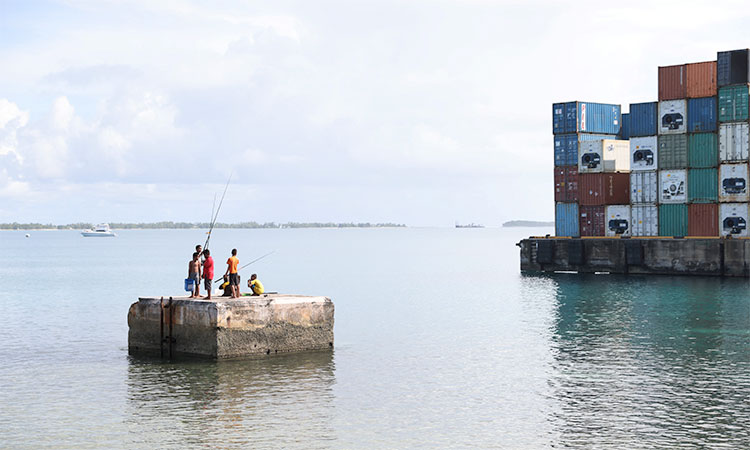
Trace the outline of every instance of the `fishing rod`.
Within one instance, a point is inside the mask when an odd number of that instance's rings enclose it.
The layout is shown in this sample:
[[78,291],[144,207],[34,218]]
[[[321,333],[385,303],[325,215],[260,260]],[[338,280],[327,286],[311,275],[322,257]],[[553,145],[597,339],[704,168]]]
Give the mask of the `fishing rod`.
[[[232,172],[230,175],[225,186],[222,196],[219,203],[218,208],[216,208],[215,215],[212,210],[213,215],[208,234],[207,238],[203,247],[204,249],[208,249],[208,246],[210,239],[212,231],[216,223],[217,218],[225,197],[228,187],[232,177]],[[214,200],[215,202],[215,197]]]
[[[262,259],[273,254],[277,250],[274,250],[250,262],[239,268],[237,272]],[[220,282],[223,278],[223,277],[216,280],[214,281],[216,282]]]

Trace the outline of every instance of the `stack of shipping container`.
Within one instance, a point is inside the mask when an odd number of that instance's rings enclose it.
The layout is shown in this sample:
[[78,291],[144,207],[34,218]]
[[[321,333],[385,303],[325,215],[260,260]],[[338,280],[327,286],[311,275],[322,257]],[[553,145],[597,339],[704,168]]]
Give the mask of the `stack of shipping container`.
[[716,61],[660,67],[658,73],[658,102],[630,104],[630,113],[620,115],[620,105],[579,102],[553,104],[553,121],[555,168],[556,234],[562,236],[747,236],[748,204],[748,179],[750,55],[748,50],[718,52]]

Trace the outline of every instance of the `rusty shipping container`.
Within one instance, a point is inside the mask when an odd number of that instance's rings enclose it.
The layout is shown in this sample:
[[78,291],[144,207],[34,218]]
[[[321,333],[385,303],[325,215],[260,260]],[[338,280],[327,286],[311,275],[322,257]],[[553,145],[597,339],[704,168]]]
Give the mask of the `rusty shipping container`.
[[578,184],[579,192],[579,204],[588,206],[611,205],[619,204],[622,205],[630,203],[630,173],[601,173],[599,174],[579,174],[579,180]]
[[605,236],[605,206],[579,206],[579,216],[580,236]]
[[712,97],[717,95],[717,65],[715,61],[686,64],[686,77],[687,83],[686,90],[686,94],[688,98]]
[[686,64],[681,65],[667,66],[658,68],[658,101],[683,99],[687,98]]
[[554,171],[555,197],[555,202],[578,202],[578,170],[577,166],[555,166]]
[[713,203],[709,204],[692,204],[688,205],[688,236],[697,236],[708,237],[719,236],[718,223],[718,219],[719,209],[718,204]]

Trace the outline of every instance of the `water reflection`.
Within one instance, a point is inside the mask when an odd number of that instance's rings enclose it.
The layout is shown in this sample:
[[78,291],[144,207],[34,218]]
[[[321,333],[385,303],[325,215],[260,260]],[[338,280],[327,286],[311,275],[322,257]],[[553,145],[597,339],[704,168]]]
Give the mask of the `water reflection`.
[[171,362],[131,357],[128,370],[127,420],[132,446],[155,448],[183,448],[187,447],[230,448],[242,447],[253,448],[324,448],[336,437],[332,428],[333,400],[332,388],[335,382],[335,370],[332,352],[311,352],[274,357],[265,359],[210,362],[190,360]]
[[747,281],[697,278],[590,276],[560,274],[549,277],[556,282],[556,319],[552,330],[553,364],[549,381],[555,406],[549,417],[562,446],[594,448],[624,448],[647,447],[666,448],[726,445],[746,448],[750,442],[750,409],[747,405],[750,389],[747,373],[750,368],[750,310]]

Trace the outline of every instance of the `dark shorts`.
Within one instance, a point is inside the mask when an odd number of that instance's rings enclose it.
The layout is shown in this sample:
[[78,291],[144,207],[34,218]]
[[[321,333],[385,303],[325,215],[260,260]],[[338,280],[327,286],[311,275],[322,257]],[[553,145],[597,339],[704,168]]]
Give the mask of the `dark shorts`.
[[212,287],[212,279],[208,278],[205,278],[204,281],[204,288],[209,292],[211,291]]
[[230,273],[229,275],[229,279],[230,285],[235,286],[239,286],[239,278],[237,273]]

